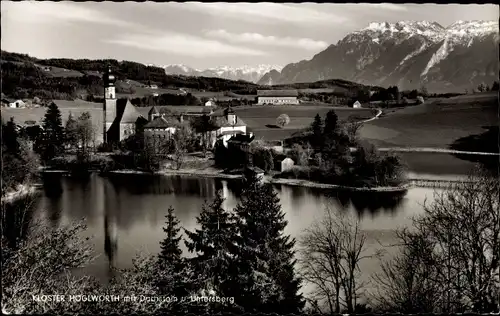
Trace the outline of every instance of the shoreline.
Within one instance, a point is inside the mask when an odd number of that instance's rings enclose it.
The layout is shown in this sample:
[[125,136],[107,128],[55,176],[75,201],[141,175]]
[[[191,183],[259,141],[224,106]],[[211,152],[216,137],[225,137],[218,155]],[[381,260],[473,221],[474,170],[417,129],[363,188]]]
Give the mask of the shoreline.
[[[445,179],[437,179],[437,177],[420,177],[413,175],[407,179],[407,182],[399,186],[393,187],[354,187],[331,184],[320,183],[304,179],[296,179],[274,178],[265,174],[262,181],[265,183],[314,188],[327,189],[337,189],[358,192],[388,192],[398,193],[406,192],[408,189],[417,187],[422,188],[446,188],[462,182],[464,180],[463,177],[458,176]],[[243,175],[237,175],[225,174],[216,169],[206,170],[192,169],[170,170],[163,170],[151,173],[149,172],[127,169],[129,170],[117,170],[108,172],[111,174],[123,174],[162,175],[166,176],[173,175],[210,178],[225,179],[243,179]]]

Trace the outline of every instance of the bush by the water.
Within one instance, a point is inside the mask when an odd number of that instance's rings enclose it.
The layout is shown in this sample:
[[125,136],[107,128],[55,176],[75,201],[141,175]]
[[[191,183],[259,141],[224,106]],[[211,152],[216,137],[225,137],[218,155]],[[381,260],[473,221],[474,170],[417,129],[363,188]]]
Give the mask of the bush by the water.
[[99,170],[101,172],[107,172],[115,169],[116,168],[114,160],[110,156],[94,155],[90,155],[87,160],[80,157],[72,155],[73,156],[62,156],[54,158],[50,161],[49,166],[50,169],[58,170],[79,171]]

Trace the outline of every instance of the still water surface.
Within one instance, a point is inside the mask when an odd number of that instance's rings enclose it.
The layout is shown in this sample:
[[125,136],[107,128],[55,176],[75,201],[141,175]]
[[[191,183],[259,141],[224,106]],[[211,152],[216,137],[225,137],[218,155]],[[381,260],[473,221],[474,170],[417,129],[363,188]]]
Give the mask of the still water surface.
[[[194,230],[197,226],[196,219],[205,200],[211,201],[217,190],[222,190],[226,208],[232,208],[237,205],[240,186],[240,181],[179,176],[115,175],[106,178],[93,174],[87,179],[77,179],[58,174],[44,174],[44,189],[36,207],[36,217],[40,216],[51,223],[54,227],[83,218],[87,220],[88,230],[86,234],[93,236],[96,251],[102,255],[85,272],[100,278],[106,278],[109,259],[113,259],[117,267],[130,267],[133,259],[139,252],[156,253],[160,250],[159,242],[164,236],[162,229],[168,207],[172,204],[183,227],[188,230]],[[361,226],[367,235],[367,255],[381,248],[381,244],[390,244],[394,242],[394,229],[410,225],[412,216],[422,213],[422,206],[426,198],[432,199],[433,189],[416,188],[410,189],[405,195],[357,193],[353,194],[317,189],[280,185],[275,187],[288,220],[287,233],[299,239],[304,230],[323,214],[325,205],[329,205],[339,212],[350,212],[361,219]],[[361,263],[362,277],[366,282],[378,269],[378,260],[370,259]],[[186,256],[190,255],[182,242],[183,251]],[[110,243],[105,247],[106,238]]]

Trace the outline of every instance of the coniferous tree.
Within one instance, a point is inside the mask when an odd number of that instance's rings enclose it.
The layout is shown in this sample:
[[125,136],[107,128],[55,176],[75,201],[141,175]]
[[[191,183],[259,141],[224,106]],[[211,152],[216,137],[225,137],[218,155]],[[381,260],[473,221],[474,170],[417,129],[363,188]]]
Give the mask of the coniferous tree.
[[239,250],[238,263],[244,308],[246,312],[278,313],[283,314],[300,312],[305,304],[303,297],[299,292],[301,280],[295,276],[294,269],[295,262],[293,248],[296,240],[283,233],[288,221],[284,219],[285,214],[282,210],[279,199],[271,186],[263,184],[253,175],[247,174],[240,202],[235,210],[238,217],[239,237]]
[[325,119],[325,123],[323,132],[325,136],[325,139],[333,135],[334,135],[337,130],[338,121],[338,117],[334,110],[330,110],[327,114]]
[[71,112],[70,111],[65,127],[66,144],[73,148],[77,146],[78,138],[78,124],[76,120],[74,118]]
[[166,266],[171,266],[177,269],[180,265],[182,252],[179,246],[179,243],[182,238],[179,233],[180,232],[179,221],[175,215],[174,210],[171,205],[166,216],[166,227],[163,227],[163,230],[166,235],[165,239],[160,242],[161,246],[161,250],[159,256],[160,263]]
[[[224,201],[221,191],[218,191],[213,202],[209,204],[205,203],[200,214],[197,218],[197,222],[200,227],[193,232],[185,231],[188,238],[185,243],[189,251],[196,253],[196,257],[190,260],[195,271],[205,279],[201,289],[220,297],[235,297],[234,292],[238,287],[238,276],[235,261],[237,231],[235,225],[236,220],[234,214],[223,209],[222,205]],[[229,311],[236,307],[225,303],[213,303],[210,307],[211,312]]]
[[313,122],[311,126],[312,133],[310,141],[312,147],[316,149],[318,149],[322,146],[323,140],[323,123],[321,118],[319,114],[316,114],[316,115]]
[[64,131],[62,125],[61,113],[56,104],[52,102],[48,107],[44,118],[43,125],[43,130],[42,137],[40,137],[40,142],[37,147],[41,156],[42,160],[47,161],[63,153],[64,147]]
[[[160,292],[164,295],[173,295],[179,298],[187,296],[192,288],[192,284],[185,283],[186,278],[181,278],[172,285],[171,278],[172,274],[177,275],[187,271],[183,269],[186,267],[183,263],[182,252],[179,245],[182,238],[179,225],[180,223],[174,213],[174,209],[171,205],[166,216],[166,227],[163,227],[163,230],[166,235],[164,239],[160,242],[161,250],[158,259],[159,267],[162,271],[157,281]],[[161,277],[166,275],[166,278]]]

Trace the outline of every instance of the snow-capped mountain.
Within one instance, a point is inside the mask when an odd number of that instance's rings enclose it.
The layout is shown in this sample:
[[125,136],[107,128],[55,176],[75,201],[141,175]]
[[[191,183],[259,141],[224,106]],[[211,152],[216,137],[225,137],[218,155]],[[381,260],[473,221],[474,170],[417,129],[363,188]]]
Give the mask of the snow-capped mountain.
[[413,89],[425,85],[428,89],[436,91],[461,91],[475,87],[482,82],[489,84],[498,78],[498,50],[499,46],[498,21],[458,21],[445,28],[436,22],[420,21],[402,21],[397,23],[377,22],[371,23],[363,29],[349,34],[337,43],[314,56],[311,60],[290,64],[284,67],[278,76],[275,72],[264,75],[258,83],[267,85],[271,77],[274,84],[301,82],[309,82],[328,79],[344,79],[365,84],[386,86],[398,85],[400,89]]
[[183,75],[190,76],[195,76],[216,77],[233,80],[243,80],[251,82],[257,82],[266,73],[272,70],[282,71],[282,67],[277,65],[264,65],[250,66],[246,65],[239,67],[219,66],[221,67],[210,68],[203,70],[195,69],[185,65],[176,64],[174,65],[161,66],[167,74]]

